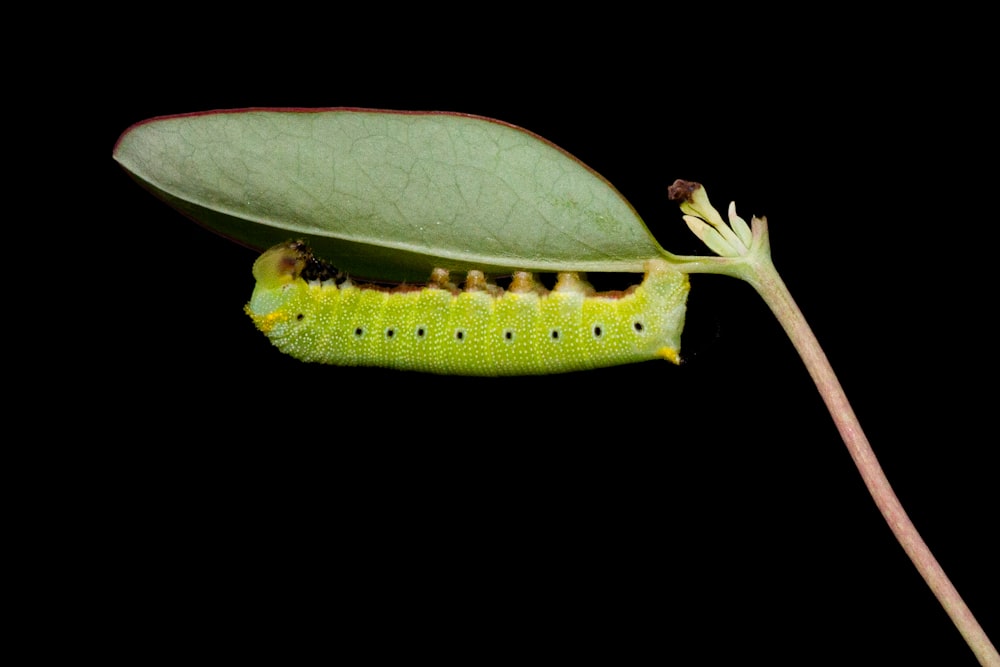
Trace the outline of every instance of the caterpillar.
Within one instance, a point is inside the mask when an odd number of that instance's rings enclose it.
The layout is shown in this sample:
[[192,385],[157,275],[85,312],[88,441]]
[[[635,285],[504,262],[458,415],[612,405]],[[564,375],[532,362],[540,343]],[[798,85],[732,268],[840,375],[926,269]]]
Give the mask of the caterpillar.
[[359,284],[316,257],[302,241],[274,245],[257,259],[252,270],[257,283],[245,312],[279,350],[303,361],[352,366],[375,366],[442,374],[495,376],[562,373],[661,358],[677,363],[689,288],[688,277],[661,260],[648,260],[642,283],[619,293],[598,293],[577,273],[560,273],[554,289],[546,290],[528,272],[516,272],[507,290],[487,282],[481,271],[469,271],[462,291],[450,283],[447,270],[435,269],[427,286],[389,289]]

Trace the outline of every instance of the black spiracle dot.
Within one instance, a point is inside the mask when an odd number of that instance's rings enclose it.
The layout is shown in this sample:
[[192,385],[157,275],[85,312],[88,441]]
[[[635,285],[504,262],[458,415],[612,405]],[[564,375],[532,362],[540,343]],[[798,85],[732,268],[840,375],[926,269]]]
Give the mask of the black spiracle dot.
[[601,326],[594,326],[593,330],[593,334],[595,338],[600,338],[602,335],[602,330]]
[[394,329],[390,328],[385,331],[385,335],[387,339],[389,339],[393,338],[394,334]]
[[559,330],[552,330],[550,335],[551,335],[552,340],[558,340],[560,336],[560,334]]
[[456,340],[460,341],[464,340],[465,336],[465,332],[462,330],[456,330],[455,335]]
[[642,332],[644,328],[643,324],[638,321],[633,322],[633,327],[636,332]]
[[359,327],[354,330],[354,333],[355,337],[362,337],[364,334],[364,329],[360,327]]
[[305,317],[303,313],[300,313],[296,315],[296,320],[301,321]]
[[505,330],[504,333],[504,339],[508,341],[512,341],[514,338],[514,332],[511,330]]
[[418,338],[422,338],[425,336],[426,332],[424,327],[418,327],[416,331],[416,335]]

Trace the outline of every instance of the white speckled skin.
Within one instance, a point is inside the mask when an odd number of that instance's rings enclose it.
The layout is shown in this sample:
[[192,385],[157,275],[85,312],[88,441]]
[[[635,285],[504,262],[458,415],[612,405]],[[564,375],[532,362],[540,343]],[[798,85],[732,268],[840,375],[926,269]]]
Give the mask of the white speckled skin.
[[518,286],[499,295],[479,288],[457,293],[433,286],[411,291],[394,292],[349,284],[309,283],[300,274],[304,265],[302,244],[283,244],[266,251],[253,267],[258,282],[246,312],[280,350],[304,361],[343,365],[366,365],[456,375],[516,375],[558,373],[663,358],[677,363],[689,284],[687,277],[659,261],[649,261],[643,282],[623,296],[590,295],[587,285],[571,274],[562,274],[555,290],[546,293],[522,274]]

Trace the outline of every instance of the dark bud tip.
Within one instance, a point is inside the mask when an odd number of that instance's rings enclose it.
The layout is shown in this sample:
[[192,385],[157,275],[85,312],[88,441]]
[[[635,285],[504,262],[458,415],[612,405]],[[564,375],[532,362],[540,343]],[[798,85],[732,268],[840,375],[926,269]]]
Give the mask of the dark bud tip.
[[700,183],[678,179],[668,188],[668,198],[673,202],[691,201],[692,195],[697,189],[702,187]]

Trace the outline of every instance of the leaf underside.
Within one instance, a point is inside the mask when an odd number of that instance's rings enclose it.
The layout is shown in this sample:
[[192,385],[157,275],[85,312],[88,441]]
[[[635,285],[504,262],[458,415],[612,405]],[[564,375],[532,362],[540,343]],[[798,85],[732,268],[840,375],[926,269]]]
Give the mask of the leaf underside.
[[525,130],[493,120],[461,114],[334,109],[330,110],[249,110],[216,112],[159,118],[137,124],[122,134],[113,155],[143,186],[207,228],[252,248],[261,249],[296,237],[308,241],[318,255],[354,275],[393,280],[425,280],[432,267],[502,273],[517,269],[538,270],[641,271],[645,259],[661,256],[663,251],[628,202],[605,180],[567,153]]

